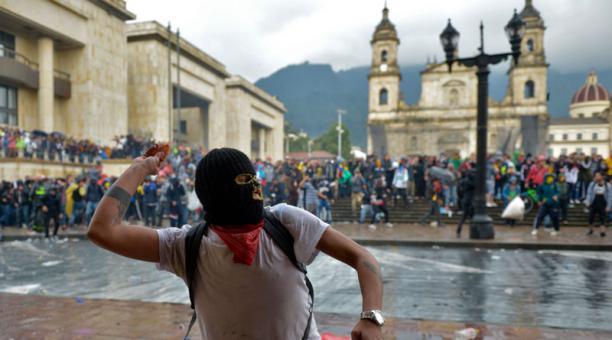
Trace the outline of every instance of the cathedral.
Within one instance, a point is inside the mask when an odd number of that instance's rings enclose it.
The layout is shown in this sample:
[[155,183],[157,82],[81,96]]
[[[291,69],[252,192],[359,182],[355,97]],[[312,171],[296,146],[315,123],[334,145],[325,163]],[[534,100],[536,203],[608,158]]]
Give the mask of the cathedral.
[[[428,63],[421,73],[421,97],[415,105],[405,103],[400,89],[401,73],[398,63],[398,46],[400,42],[395,26],[389,19],[389,9],[385,6],[382,19],[376,28],[371,41],[372,51],[372,63],[368,78],[369,82],[368,121],[368,154],[387,154],[394,157],[422,154],[435,155],[443,152],[448,155],[459,154],[464,157],[476,151],[477,79],[475,68],[454,64],[450,74],[446,63]],[[546,28],[538,10],[534,7],[531,0],[527,0],[520,14],[526,26],[521,48],[521,55],[517,65],[511,64],[508,74],[508,84],[504,98],[500,102],[489,98],[488,151],[509,153],[517,149],[534,154],[544,152],[546,148],[546,127],[549,117],[547,105],[547,89],[548,65],[546,61],[544,46],[544,34]]]

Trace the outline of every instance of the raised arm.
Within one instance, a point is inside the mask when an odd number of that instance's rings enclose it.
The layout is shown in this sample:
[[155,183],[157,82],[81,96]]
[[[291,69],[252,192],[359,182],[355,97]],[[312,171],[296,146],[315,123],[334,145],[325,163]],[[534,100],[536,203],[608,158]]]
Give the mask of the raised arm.
[[[328,255],[354,268],[357,272],[361,290],[362,298],[362,311],[375,310],[382,310],[383,288],[382,276],[379,264],[373,255],[365,249],[346,236],[330,227],[325,231],[317,245],[317,249],[321,250]],[[352,331],[352,339],[382,339],[382,332],[381,327],[369,320],[361,319]]]
[[120,255],[135,259],[152,262],[159,262],[159,239],[156,231],[147,227],[123,224],[123,217],[130,203],[131,196],[135,193],[137,188],[146,176],[157,174],[160,164],[160,154],[152,157],[137,157],[132,164],[107,191],[98,205],[89,227],[87,235],[90,240],[99,246]]

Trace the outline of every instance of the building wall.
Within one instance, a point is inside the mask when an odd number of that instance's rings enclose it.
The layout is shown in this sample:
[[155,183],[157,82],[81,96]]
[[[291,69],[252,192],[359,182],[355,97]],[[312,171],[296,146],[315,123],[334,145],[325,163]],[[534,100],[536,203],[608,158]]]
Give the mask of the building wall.
[[[228,146],[236,148],[244,152],[252,158],[270,158],[274,160],[283,160],[284,111],[279,110],[260,98],[249,90],[256,88],[252,85],[248,85],[245,80],[237,77],[228,79],[226,112],[227,118],[227,140]],[[251,151],[251,140],[261,141],[263,139],[264,148],[260,154],[253,154]],[[263,135],[259,135],[260,128],[264,130]]]
[[169,142],[171,134],[171,124],[169,115],[170,93],[168,70],[167,49],[160,43],[156,41],[137,41],[128,43],[128,87],[127,91],[128,103],[128,132],[140,135],[149,135],[157,140]]
[[[1,1],[0,6],[6,11],[14,13],[16,22],[21,24],[25,21],[32,23],[31,33],[11,32],[16,34],[16,51],[37,64],[40,59],[37,43],[38,37],[48,35],[54,39],[53,64],[54,69],[69,73],[71,85],[71,97],[67,99],[54,98],[52,130],[58,130],[79,138],[89,138],[97,142],[109,143],[113,137],[127,132],[127,46],[124,21],[110,11],[97,5],[93,1],[71,0],[47,0],[17,1]],[[20,127],[30,129],[41,128],[38,113],[38,91],[19,88],[19,107]]]
[[[582,152],[588,155],[592,154],[592,148],[596,148],[597,153],[603,155],[607,155],[610,149],[609,145],[610,135],[608,126],[603,124],[591,125],[575,124],[577,125],[553,125],[549,126],[548,145],[548,152],[552,151],[552,155],[556,157],[564,153],[569,154],[575,152]],[[593,138],[593,133],[597,133],[597,139]],[[578,139],[578,134],[582,135],[581,139]],[[567,135],[567,139],[564,139],[564,135]]]

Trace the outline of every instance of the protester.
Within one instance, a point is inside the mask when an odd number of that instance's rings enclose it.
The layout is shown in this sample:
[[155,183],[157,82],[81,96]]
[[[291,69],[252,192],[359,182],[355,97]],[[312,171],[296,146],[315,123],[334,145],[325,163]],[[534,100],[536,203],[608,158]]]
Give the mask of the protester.
[[535,237],[538,233],[538,228],[543,222],[545,217],[548,216],[552,222],[554,230],[550,235],[555,236],[559,233],[559,219],[557,209],[559,198],[559,193],[558,188],[555,182],[555,176],[549,173],[543,176],[544,183],[538,187],[538,196],[540,200],[540,205],[532,233]]
[[[268,231],[262,232],[266,223],[277,223],[293,236],[296,261],[308,266],[320,251],[352,266],[357,272],[363,298],[361,319],[352,331],[353,337],[382,339],[382,283],[380,269],[376,260],[368,251],[306,211],[282,204],[264,210],[260,184],[254,178],[256,173],[246,155],[236,149],[215,149],[208,153],[198,165],[195,176],[196,191],[205,211],[205,223],[197,227],[173,228],[156,230],[124,224],[121,219],[129,200],[146,176],[159,172],[159,156],[136,159],[109,190],[98,206],[87,236],[99,246],[121,255],[135,259],[157,263],[160,268],[175,274],[187,282],[202,333],[211,339],[224,338],[229,330],[245,338],[282,339],[319,338],[316,322],[312,318],[312,296],[303,271],[296,268],[271,237]],[[186,254],[186,244],[197,244],[196,252]],[[192,263],[194,272],[187,272],[186,263]],[[261,306],[267,306],[265,313],[261,313]]]
[[594,181],[589,184],[585,201],[585,204],[589,210],[589,219],[588,217],[589,229],[587,235],[593,235],[593,227],[595,220],[595,214],[599,217],[600,234],[601,238],[606,236],[606,220],[607,214],[612,210],[612,187],[609,183],[605,182],[604,178],[601,172],[597,172],[594,177]]
[[436,227],[441,226],[441,222],[440,209],[441,205],[444,201],[442,185],[438,178],[434,178],[429,181],[426,198],[427,196],[429,203],[429,208],[427,213],[420,219],[418,223],[421,224],[427,223],[430,217],[435,216],[436,220],[433,222],[431,222],[431,226]]

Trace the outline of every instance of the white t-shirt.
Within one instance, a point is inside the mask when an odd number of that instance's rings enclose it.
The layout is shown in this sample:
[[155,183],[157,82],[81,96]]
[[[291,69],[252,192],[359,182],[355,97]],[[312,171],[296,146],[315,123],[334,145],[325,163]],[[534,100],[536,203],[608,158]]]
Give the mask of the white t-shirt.
[[[212,229],[202,240],[195,279],[195,306],[203,339],[301,339],[305,330],[309,314],[310,300],[303,273],[298,270],[264,230],[261,231],[259,247],[253,263],[249,266],[233,262],[233,254]],[[312,263],[318,253],[316,247],[322,235],[329,225],[307,211],[283,203],[269,208],[294,237],[294,248],[297,259],[306,265]],[[191,226],[187,225],[180,229],[168,228],[158,230],[160,261],[158,268],[175,274],[185,281],[185,260],[184,239]],[[313,317],[308,339],[320,339],[315,321]]]

